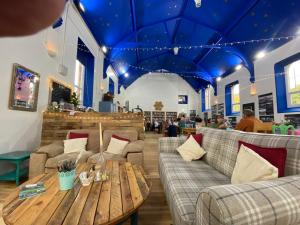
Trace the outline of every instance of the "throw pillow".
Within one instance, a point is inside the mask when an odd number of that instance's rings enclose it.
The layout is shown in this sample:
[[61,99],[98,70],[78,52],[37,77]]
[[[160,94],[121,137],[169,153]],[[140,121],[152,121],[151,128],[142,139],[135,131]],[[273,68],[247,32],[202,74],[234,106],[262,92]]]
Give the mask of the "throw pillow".
[[206,153],[204,150],[195,139],[193,136],[190,136],[186,141],[186,142],[177,148],[177,150],[185,161],[188,161],[197,160],[203,157]]
[[113,134],[112,137],[113,138],[124,141],[131,142],[129,139],[122,137],[121,137],[117,135]]
[[251,149],[262,157],[269,162],[274,166],[278,168],[279,177],[283,177],[285,173],[285,165],[287,156],[287,152],[286,148],[272,148],[262,147],[251,144],[245,142],[239,141],[239,148],[242,144],[243,145]]
[[[199,133],[200,134],[196,134],[192,135],[199,145],[202,146],[202,144],[203,134]],[[188,137],[189,138],[191,135],[188,136]]]
[[86,151],[87,139],[88,138],[78,138],[76,139],[72,139],[64,140],[64,153],[70,153],[77,152]]
[[118,155],[122,155],[124,149],[127,145],[129,143],[128,141],[120,140],[116,138],[112,137],[109,144],[106,152]]
[[259,181],[263,181],[278,178],[278,169],[258,154],[249,148],[243,145],[241,145],[231,179],[231,183],[234,184],[238,184]]
[[78,133],[70,132],[68,138],[69,139],[73,139],[84,138],[88,138],[89,136],[89,134],[87,133]]

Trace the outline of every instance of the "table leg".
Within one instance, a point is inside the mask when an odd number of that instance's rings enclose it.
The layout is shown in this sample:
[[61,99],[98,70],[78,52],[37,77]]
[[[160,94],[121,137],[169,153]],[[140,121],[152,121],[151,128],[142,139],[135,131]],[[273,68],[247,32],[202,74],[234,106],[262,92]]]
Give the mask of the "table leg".
[[138,225],[138,212],[136,212],[132,214],[131,217],[131,225]]
[[16,185],[19,186],[20,172],[20,162],[18,162],[20,161],[16,162]]

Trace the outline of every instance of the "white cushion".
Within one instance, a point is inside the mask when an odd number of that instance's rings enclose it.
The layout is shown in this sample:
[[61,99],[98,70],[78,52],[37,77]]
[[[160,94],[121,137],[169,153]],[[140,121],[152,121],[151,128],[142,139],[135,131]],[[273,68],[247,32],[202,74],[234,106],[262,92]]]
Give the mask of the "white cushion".
[[251,149],[243,145],[241,145],[240,150],[237,157],[236,165],[235,165],[231,180],[231,183],[233,184],[250,183],[248,182],[262,181],[269,180],[278,178],[278,169]]
[[113,154],[120,155],[122,155],[124,149],[129,142],[127,141],[120,140],[112,137],[109,144],[106,152]]
[[177,150],[185,161],[188,161],[197,160],[203,157],[206,153],[204,150],[194,138],[192,135],[186,140],[186,142],[177,148]]
[[76,139],[72,139],[64,140],[64,153],[70,153],[77,152],[86,151],[87,140],[89,140],[86,138],[80,138]]

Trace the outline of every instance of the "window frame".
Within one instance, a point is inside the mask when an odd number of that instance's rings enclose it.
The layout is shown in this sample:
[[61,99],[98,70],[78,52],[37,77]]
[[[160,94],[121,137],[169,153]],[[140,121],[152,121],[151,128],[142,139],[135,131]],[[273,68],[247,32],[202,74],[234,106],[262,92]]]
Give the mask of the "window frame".
[[205,98],[205,105],[204,103],[205,107],[205,111],[210,111],[211,109],[211,104],[212,86],[210,85],[205,89],[204,93],[205,95],[204,100]]
[[[241,84],[237,83],[231,86],[231,111],[233,114],[240,113],[241,111],[240,95],[240,85]],[[235,96],[236,94],[234,92],[235,87],[238,87],[238,92],[239,102],[235,103],[234,98],[235,100]],[[233,107],[238,105],[239,107],[239,111],[235,111],[234,109],[235,108]]]
[[76,93],[79,100],[81,104],[83,104],[84,98],[84,89],[85,75],[85,71],[86,69],[84,65],[77,59],[75,65],[75,69],[74,86],[74,92]]
[[[291,90],[290,87],[291,80],[290,79],[290,73],[291,67],[295,65],[295,64],[299,64],[296,66],[299,66],[298,70],[300,71],[300,59],[291,63],[286,66],[285,67],[285,71],[286,95],[287,107],[290,108],[295,108],[300,107],[300,103],[298,104],[292,104],[291,100],[291,96],[294,94],[300,94],[300,89],[298,90]],[[294,71],[293,77],[294,75],[295,82],[294,80],[295,84],[297,81],[296,77],[297,75]],[[296,84],[296,88],[294,89],[297,89],[297,84]],[[299,75],[300,77],[300,72]]]

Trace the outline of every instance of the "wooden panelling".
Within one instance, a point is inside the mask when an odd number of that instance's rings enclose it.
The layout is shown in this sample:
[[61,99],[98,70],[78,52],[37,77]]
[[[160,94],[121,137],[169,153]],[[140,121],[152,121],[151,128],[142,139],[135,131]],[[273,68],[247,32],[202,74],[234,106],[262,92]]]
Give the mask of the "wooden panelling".
[[61,112],[63,113],[55,112],[45,112],[43,115],[42,138],[42,145],[46,145],[58,140],[65,140],[68,130],[81,129],[99,129],[99,124],[101,121],[103,130],[108,129],[123,129],[125,130],[130,129],[134,129],[138,131],[139,135],[139,139],[144,139],[144,118],[142,114],[130,113],[77,113],[73,116],[70,116],[69,113]]

